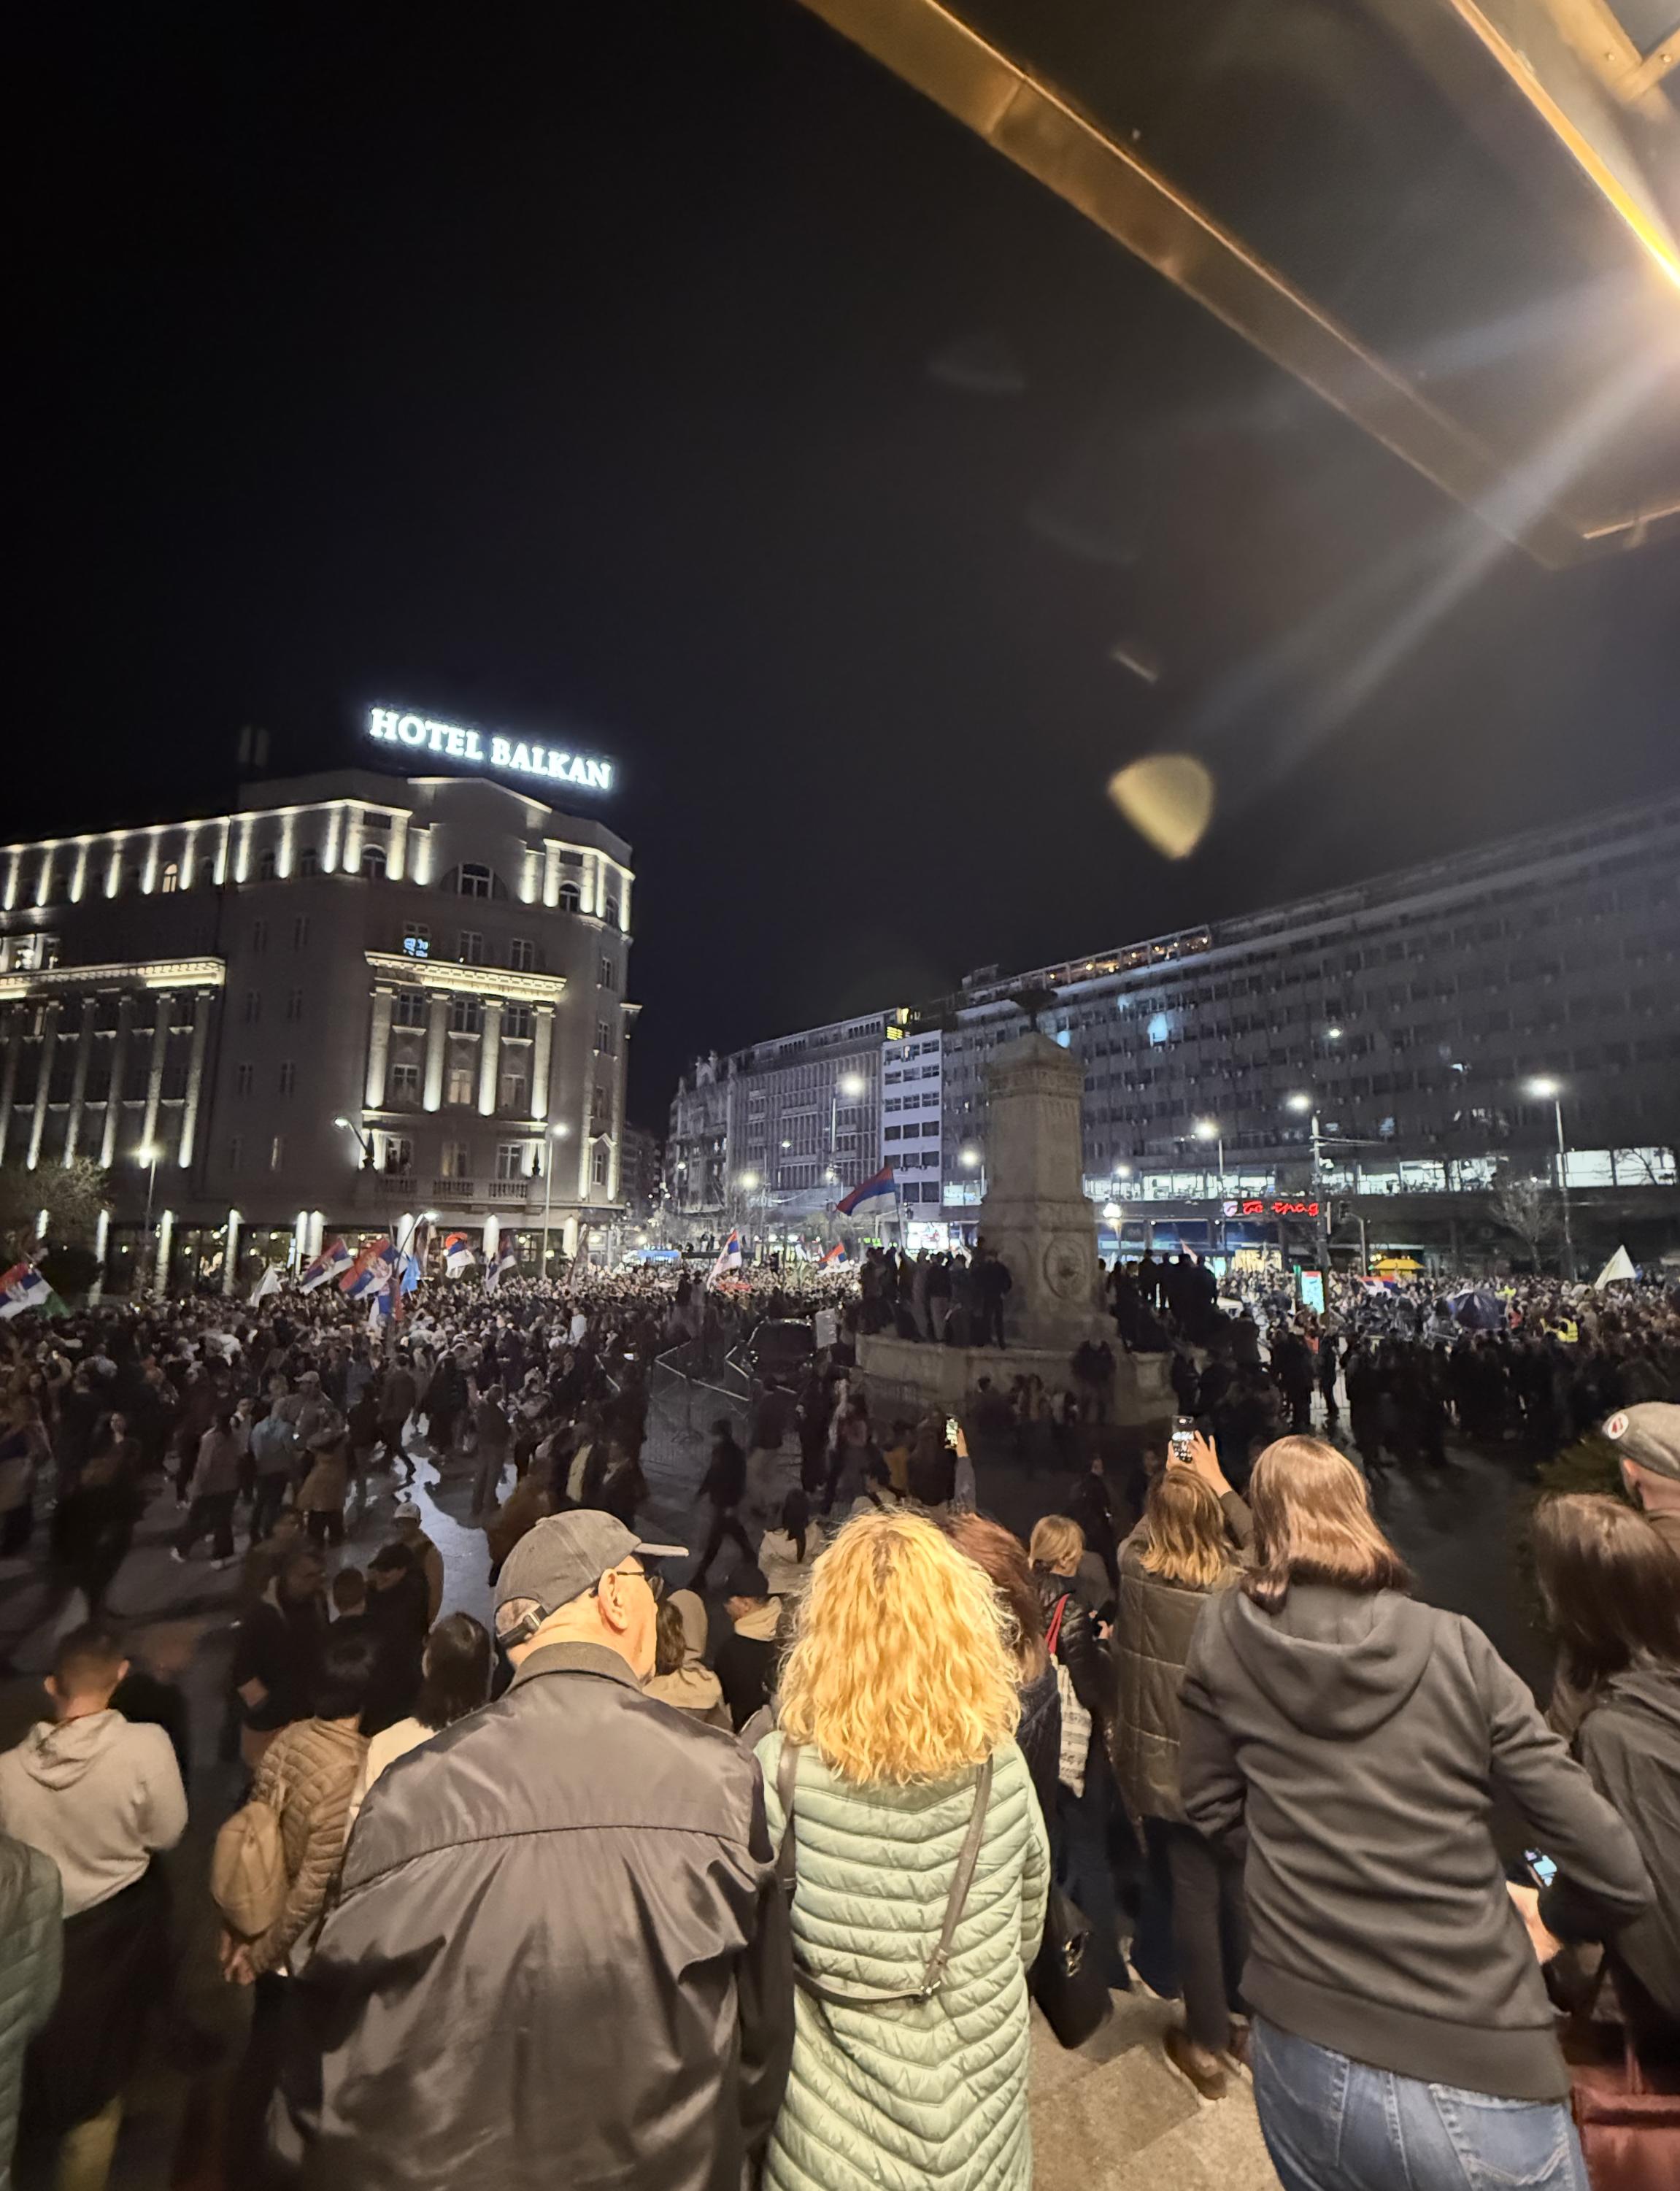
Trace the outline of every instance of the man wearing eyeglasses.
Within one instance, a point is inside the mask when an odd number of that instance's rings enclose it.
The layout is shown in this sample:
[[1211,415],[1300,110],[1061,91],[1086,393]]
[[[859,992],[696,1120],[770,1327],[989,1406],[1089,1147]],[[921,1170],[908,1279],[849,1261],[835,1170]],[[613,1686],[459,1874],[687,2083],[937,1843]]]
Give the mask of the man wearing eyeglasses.
[[465,2182],[510,2187],[562,2182],[574,2191],[737,2191],[772,2127],[785,2085],[793,2030],[791,1963],[757,1765],[727,1736],[645,1695],[641,1682],[653,1670],[659,1581],[648,1562],[683,1549],[646,1543],[609,1515],[583,1509],[539,1521],[508,1556],[497,1585],[497,1637],[516,1669],[506,1693],[408,1753],[375,1784],[347,1846],[340,1895],[297,1983],[295,2020],[275,2119],[277,2148],[310,2182],[340,2191],[456,2191]]

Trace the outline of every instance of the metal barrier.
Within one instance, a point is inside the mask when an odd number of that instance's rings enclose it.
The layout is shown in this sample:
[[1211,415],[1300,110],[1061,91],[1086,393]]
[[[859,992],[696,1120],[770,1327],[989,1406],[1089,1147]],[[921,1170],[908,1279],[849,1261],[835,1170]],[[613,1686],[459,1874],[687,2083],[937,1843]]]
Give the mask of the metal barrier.
[[669,1398],[680,1409],[686,1434],[696,1435],[695,1407],[696,1395],[709,1395],[714,1402],[721,1401],[729,1410],[745,1415],[752,1398],[751,1380],[732,1351],[719,1358],[699,1340],[689,1340],[654,1358],[652,1393],[656,1400]]

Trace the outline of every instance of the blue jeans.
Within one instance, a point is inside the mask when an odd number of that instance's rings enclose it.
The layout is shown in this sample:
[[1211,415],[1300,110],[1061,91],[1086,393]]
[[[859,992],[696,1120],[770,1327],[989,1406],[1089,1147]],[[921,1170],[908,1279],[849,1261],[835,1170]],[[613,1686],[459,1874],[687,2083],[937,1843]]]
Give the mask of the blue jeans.
[[1360,2063],[1256,2018],[1250,2049],[1256,2104],[1266,2143],[1284,2191],[1588,2191],[1588,2181],[1569,2105],[1505,2099],[1404,2077]]

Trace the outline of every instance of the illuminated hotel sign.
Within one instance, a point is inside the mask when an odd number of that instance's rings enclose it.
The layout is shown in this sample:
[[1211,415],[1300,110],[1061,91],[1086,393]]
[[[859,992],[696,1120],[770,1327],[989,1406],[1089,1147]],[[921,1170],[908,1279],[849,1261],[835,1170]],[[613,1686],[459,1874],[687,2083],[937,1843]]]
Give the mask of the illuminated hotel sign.
[[1304,1216],[1316,1219],[1320,1214],[1320,1203],[1316,1199],[1280,1198],[1269,1199],[1250,1198],[1226,1200],[1222,1204],[1222,1214],[1227,1218]]
[[367,734],[373,741],[498,772],[607,793],[613,788],[614,765],[607,760],[434,720],[413,712],[375,706],[369,710]]

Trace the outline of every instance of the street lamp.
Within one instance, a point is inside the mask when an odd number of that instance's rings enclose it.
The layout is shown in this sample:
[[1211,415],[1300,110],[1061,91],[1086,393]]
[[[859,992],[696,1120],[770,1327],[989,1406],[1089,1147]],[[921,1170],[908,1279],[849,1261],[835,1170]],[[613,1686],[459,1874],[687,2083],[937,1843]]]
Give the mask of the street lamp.
[[[1218,1192],[1216,1198],[1222,1200],[1224,1179],[1224,1157],[1222,1124],[1210,1118],[1203,1118],[1194,1122],[1193,1131],[1196,1138],[1204,1143],[1212,1141],[1217,1146]],[[1222,1210],[1218,1229],[1219,1251],[1222,1255],[1225,1249]]]
[[[546,1280],[550,1222],[552,1180],[555,1152],[550,1149],[546,1154],[544,1170],[545,1192],[540,1266],[541,1276]],[[550,1128],[550,1137],[555,1141],[564,1141],[569,1135],[570,1129],[567,1124],[561,1122]]]
[[155,1243],[153,1239],[153,1209],[157,1167],[162,1151],[155,1141],[142,1146],[136,1152],[136,1160],[148,1167],[148,1181],[145,1207],[145,1252],[149,1261],[155,1255]]
[[1543,1075],[1532,1078],[1528,1083],[1526,1091],[1533,1099],[1553,1103],[1556,1135],[1557,1171],[1563,1230],[1565,1278],[1572,1284],[1577,1277],[1572,1229],[1572,1214],[1567,1177],[1566,1145],[1562,1105],[1563,1085],[1555,1077]]
[[1287,1099],[1289,1107],[1298,1113],[1309,1113],[1312,1156],[1312,1193],[1316,1213],[1314,1221],[1317,1254],[1326,1311],[1330,1305],[1330,1270],[1323,1176],[1320,1122],[1315,1098],[1309,1093],[1296,1092]]
[[860,1101],[867,1092],[868,1083],[863,1075],[853,1072],[840,1074],[831,1092],[829,1159],[837,1168],[837,1117],[839,1103],[842,1097],[851,1102]]

